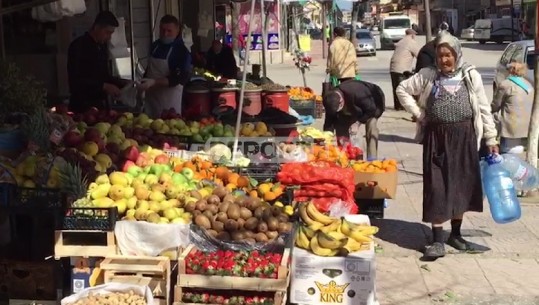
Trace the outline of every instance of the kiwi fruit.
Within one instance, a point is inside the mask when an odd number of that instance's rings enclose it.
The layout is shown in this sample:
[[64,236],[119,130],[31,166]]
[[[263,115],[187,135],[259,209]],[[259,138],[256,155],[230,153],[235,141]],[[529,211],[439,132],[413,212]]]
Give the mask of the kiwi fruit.
[[224,197],[228,195],[228,192],[225,187],[221,186],[217,187],[213,190],[212,194],[218,196],[220,200],[224,198]]
[[202,214],[202,212],[198,210],[195,210],[191,212],[194,219],[195,218],[197,218],[195,217]]
[[248,238],[254,238],[255,234],[255,233],[249,230],[245,231],[245,237]]
[[272,206],[271,209],[273,216],[275,217],[281,214],[282,210],[281,208],[276,206]]
[[278,230],[279,222],[276,217],[270,217],[267,221],[268,230],[270,231],[274,231]]
[[262,205],[261,200],[258,198],[250,198],[250,202],[249,203],[250,207],[248,207],[252,210],[255,210]]
[[245,220],[250,218],[251,216],[252,218],[252,211],[245,207],[241,207],[240,210],[240,217],[244,219]]
[[223,202],[225,201],[234,202],[235,198],[234,195],[233,195],[229,193],[228,193],[223,197],[222,197],[221,201]]
[[268,231],[268,228],[267,223],[262,221],[261,223],[260,221],[257,227],[258,232],[260,232],[264,233]]
[[195,224],[196,224],[201,227],[205,229],[210,229],[211,227],[211,223],[209,219],[204,215],[199,215],[197,216],[196,216],[194,220],[195,220]]
[[210,204],[219,204],[221,200],[219,199],[221,198],[216,195],[211,195],[205,200]]
[[244,232],[240,231],[236,231],[231,234],[232,240],[237,241],[243,241],[245,239],[245,235]]
[[202,211],[202,215],[206,216],[209,220],[213,220],[214,218],[214,216],[212,212],[208,210],[207,210],[203,212]]
[[237,222],[236,221],[232,219],[228,219],[224,224],[225,231],[226,230],[230,232],[236,231],[238,228]]
[[246,196],[238,196],[240,197],[236,197],[235,202],[234,200],[235,204],[236,204],[241,207],[245,206],[245,205],[247,198]]
[[258,219],[256,217],[252,217],[248,219],[247,219],[244,225],[244,228],[252,231],[256,229],[258,225]]
[[257,241],[253,238],[245,238],[244,241],[245,242],[249,244],[255,244],[256,242]]
[[196,202],[189,202],[184,205],[184,210],[187,212],[193,213],[191,212],[195,211],[196,207]]
[[226,213],[229,207],[230,203],[231,202],[225,201],[223,201],[219,206],[219,210],[220,212],[224,212]]
[[266,234],[262,233],[257,233],[255,236],[255,238],[257,242],[262,242],[260,243],[267,242],[268,240],[268,236],[267,238]]
[[226,231],[221,231],[221,233],[220,231],[216,237],[218,240],[227,241],[231,239],[231,238],[230,234]]
[[282,213],[278,215],[277,218],[279,221],[280,222],[289,222],[289,218],[288,215],[287,215],[283,213]]
[[230,204],[229,208],[228,206],[227,214],[229,219],[233,219],[235,220],[239,218],[240,218],[240,209],[238,205],[236,204]]
[[202,195],[197,191],[195,190],[193,190],[189,192],[190,196],[196,198],[198,200],[202,199]]
[[224,212],[218,212],[216,216],[216,220],[222,222],[222,223],[226,222],[227,219],[228,221],[228,217],[226,213]]
[[207,201],[203,199],[196,201],[196,209],[202,212],[206,210],[207,206]]
[[271,208],[265,208],[263,212],[262,217],[266,222],[271,218],[273,218],[273,213]]
[[210,230],[206,230],[207,234],[215,238],[218,236],[218,232],[214,231],[216,230],[208,229]]
[[254,212],[254,216],[259,219],[262,219],[263,213],[265,209],[264,207],[259,207],[257,208],[256,208]]
[[212,220],[212,229],[218,232],[222,232],[224,229],[224,224],[223,222],[214,220],[213,222]]
[[278,232],[281,233],[286,233],[291,231],[292,229],[292,223],[286,222],[280,222],[278,226]]
[[218,205],[214,204],[212,204],[207,207],[207,210],[212,212],[212,214],[216,215],[219,211]]
[[246,220],[242,218],[240,218],[236,220],[238,227],[239,231],[240,230],[244,228],[244,223],[245,225]]
[[265,234],[269,240],[273,240],[277,238],[279,235],[280,234],[276,231],[269,231],[265,233]]

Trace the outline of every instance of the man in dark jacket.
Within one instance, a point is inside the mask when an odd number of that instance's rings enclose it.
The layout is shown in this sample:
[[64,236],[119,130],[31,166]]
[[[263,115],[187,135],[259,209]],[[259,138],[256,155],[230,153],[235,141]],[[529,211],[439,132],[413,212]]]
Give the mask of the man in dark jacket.
[[333,127],[337,137],[350,137],[350,127],[356,123],[365,124],[366,131],[367,153],[367,158],[377,158],[378,137],[379,133],[377,122],[385,110],[385,96],[381,88],[375,84],[359,80],[352,79],[342,83],[336,88],[327,93],[324,97],[324,106],[326,110],[326,121],[324,125],[329,128]]
[[228,46],[221,43],[221,42],[217,40],[212,43],[212,47],[210,49],[207,53],[206,62],[208,70],[213,73],[220,75],[225,78],[232,79],[236,79],[238,75],[238,69],[237,65],[232,48]]
[[430,40],[432,41],[427,42],[419,51],[416,63],[415,71],[416,73],[422,69],[423,68],[428,67],[435,66],[436,62],[436,41],[434,40]]

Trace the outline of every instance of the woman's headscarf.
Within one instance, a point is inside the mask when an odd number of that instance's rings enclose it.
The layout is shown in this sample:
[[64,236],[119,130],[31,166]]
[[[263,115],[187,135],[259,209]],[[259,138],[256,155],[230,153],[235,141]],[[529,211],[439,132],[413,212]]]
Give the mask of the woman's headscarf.
[[[446,31],[441,31],[438,35],[436,41],[436,45],[437,47],[436,52],[436,56],[438,56],[438,47],[441,45],[445,45],[449,47],[452,51],[455,58],[455,69],[452,73],[445,75],[451,77],[455,76],[461,72],[464,65],[462,54],[462,48],[459,39],[455,37]],[[440,67],[438,67],[438,62],[436,59],[436,64],[439,71],[440,71]]]

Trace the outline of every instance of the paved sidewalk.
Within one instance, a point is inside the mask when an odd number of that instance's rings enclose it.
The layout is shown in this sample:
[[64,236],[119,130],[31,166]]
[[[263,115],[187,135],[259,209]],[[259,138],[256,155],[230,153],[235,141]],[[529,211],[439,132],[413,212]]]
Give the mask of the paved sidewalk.
[[422,147],[412,142],[416,125],[409,120],[409,115],[388,110],[383,116],[380,126],[379,157],[392,157],[400,160],[400,168],[398,194],[396,199],[390,201],[384,219],[374,222],[381,228],[377,238],[380,248],[377,258],[377,291],[382,305],[427,304],[494,304],[539,304],[539,241],[539,206],[532,204],[522,204],[523,216],[521,220],[514,223],[502,225],[495,224],[490,215],[487,203],[483,213],[470,213],[465,216],[463,231],[464,237],[486,252],[479,254],[462,254],[447,245],[448,255],[434,262],[424,262],[420,260],[422,248],[431,237],[430,228],[421,222],[422,186]]

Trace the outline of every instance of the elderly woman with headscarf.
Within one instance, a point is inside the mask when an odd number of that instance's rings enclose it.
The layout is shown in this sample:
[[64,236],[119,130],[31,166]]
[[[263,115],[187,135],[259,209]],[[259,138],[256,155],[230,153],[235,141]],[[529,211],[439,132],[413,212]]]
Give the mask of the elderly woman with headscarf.
[[[498,153],[497,134],[489,102],[485,93],[481,75],[473,66],[463,62],[460,41],[445,31],[437,37],[436,56],[436,67],[428,67],[421,70],[411,78],[402,82],[397,89],[397,94],[404,108],[415,117],[418,125],[416,140],[423,144],[423,221],[432,223],[433,243],[425,248],[425,258],[434,260],[445,255],[443,224],[451,219],[451,232],[447,244],[461,251],[470,250],[470,245],[462,238],[460,230],[464,213],[470,211],[483,212],[483,199],[478,149],[480,148],[481,138],[485,139],[491,153]],[[414,96],[419,96],[417,102]]]
[[513,62],[509,64],[509,77],[500,83],[496,89],[491,107],[498,127],[500,138],[500,149],[502,153],[522,153],[527,144],[528,131],[533,103],[534,93],[533,87],[530,82],[523,77],[527,74],[527,69],[526,64],[522,63]]

